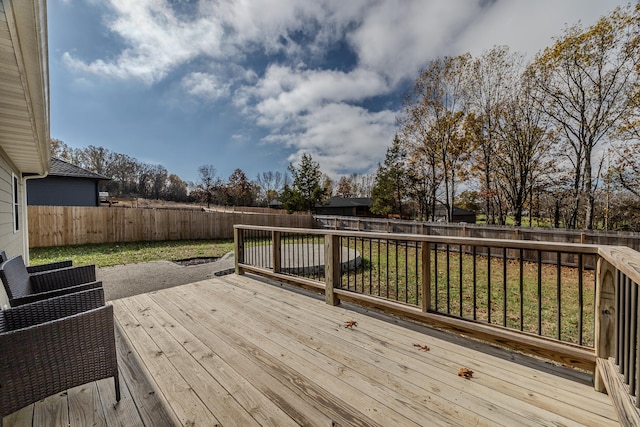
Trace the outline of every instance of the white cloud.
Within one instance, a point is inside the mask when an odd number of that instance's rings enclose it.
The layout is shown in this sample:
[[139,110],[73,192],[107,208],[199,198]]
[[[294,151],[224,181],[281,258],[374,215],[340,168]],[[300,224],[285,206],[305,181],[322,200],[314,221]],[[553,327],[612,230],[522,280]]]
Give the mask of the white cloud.
[[370,112],[363,108],[342,103],[330,103],[292,120],[287,128],[265,139],[269,142],[286,144],[294,150],[289,160],[294,162],[301,157],[302,153],[310,153],[314,159],[319,162],[322,171],[334,177],[354,170],[369,171],[382,158],[393,137],[397,112],[388,110],[377,112]]
[[65,51],[63,58],[70,67],[83,71],[118,79],[139,79],[149,85],[163,79],[172,70],[202,55],[214,57],[221,53],[221,41],[223,30],[220,22],[211,16],[202,16],[189,21],[179,18],[164,0],[111,0],[110,5],[116,18],[109,22],[109,29],[120,37],[129,47],[122,51],[120,55],[110,60],[99,59],[88,64]]
[[306,70],[274,65],[269,67],[264,76],[255,86],[246,86],[240,91],[244,95],[240,98],[246,103],[255,102],[255,111],[258,115],[258,123],[272,127],[285,124],[293,117],[304,113],[308,113],[328,103],[335,102],[359,102],[375,96],[387,93],[390,89],[384,78],[374,72],[361,69],[356,69],[348,73],[331,70]]
[[478,1],[468,1],[433,0],[407,2],[387,1],[381,2],[366,11],[362,25],[347,37],[357,52],[361,66],[383,72],[396,82],[404,78],[413,79],[421,67],[430,59],[446,53],[447,49],[451,42],[480,11]]
[[362,69],[345,72],[330,70],[308,70],[272,65],[255,85],[243,87],[239,92],[247,110],[259,125],[269,129],[270,133],[265,142],[284,144],[294,151],[288,160],[294,162],[304,153],[310,153],[320,164],[323,171],[334,177],[340,174],[355,170],[368,170],[382,158],[393,136],[397,112],[387,110],[374,113],[360,106],[350,104],[360,102],[374,96],[387,93],[390,89],[385,79],[376,73]]
[[230,84],[220,82],[216,75],[199,72],[194,72],[186,75],[182,80],[182,84],[186,89],[189,94],[210,100],[221,98],[228,96],[230,92]]
[[560,37],[566,25],[572,26],[580,21],[586,26],[593,24],[600,17],[612,10],[619,5],[625,5],[626,1],[616,0],[604,2],[600,0],[539,0],[535,1],[525,0],[497,1],[489,12],[480,15],[455,41],[451,48],[457,52],[469,52],[474,55],[478,55],[496,45],[506,45],[510,47],[511,51],[523,53],[530,57],[552,44],[554,37]]

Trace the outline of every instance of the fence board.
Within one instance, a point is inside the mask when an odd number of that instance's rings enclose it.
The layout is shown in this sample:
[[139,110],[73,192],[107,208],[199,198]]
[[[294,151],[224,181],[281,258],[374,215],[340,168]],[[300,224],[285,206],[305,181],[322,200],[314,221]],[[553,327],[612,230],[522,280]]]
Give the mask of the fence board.
[[298,228],[313,228],[313,219],[312,215],[294,215],[259,212],[242,213],[237,207],[235,211],[200,211],[196,210],[111,207],[84,207],[28,206],[29,247],[40,247],[73,245],[91,243],[107,243],[141,241],[216,239],[233,239],[233,225],[238,224],[276,226]]

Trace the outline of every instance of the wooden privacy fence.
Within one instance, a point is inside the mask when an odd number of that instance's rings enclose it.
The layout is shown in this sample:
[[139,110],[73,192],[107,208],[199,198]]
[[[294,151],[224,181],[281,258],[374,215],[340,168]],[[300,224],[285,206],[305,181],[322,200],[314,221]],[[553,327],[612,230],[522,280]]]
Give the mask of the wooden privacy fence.
[[523,227],[484,225],[457,223],[444,223],[372,218],[335,216],[314,216],[315,228],[325,229],[359,231],[381,232],[474,238],[501,239],[586,244],[627,246],[640,252],[640,233],[593,230],[576,230],[530,227]]
[[197,210],[183,210],[145,208],[28,206],[29,235],[29,247],[38,247],[74,245],[92,243],[106,243],[144,241],[216,239],[229,239],[233,237],[233,225],[238,224],[291,227],[313,227],[313,219],[311,215],[263,214],[239,212],[205,212]]

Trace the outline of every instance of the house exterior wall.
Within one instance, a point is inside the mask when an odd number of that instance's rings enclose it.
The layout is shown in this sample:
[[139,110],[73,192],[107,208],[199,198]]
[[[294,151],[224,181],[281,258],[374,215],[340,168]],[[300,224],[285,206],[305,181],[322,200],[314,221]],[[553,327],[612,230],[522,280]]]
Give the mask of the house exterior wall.
[[[9,258],[20,254],[28,261],[28,254],[26,237],[27,229],[26,205],[24,202],[24,189],[18,172],[14,170],[8,161],[6,155],[0,152],[0,240],[1,244],[0,250],[5,250]],[[18,177],[18,194],[20,202],[19,207],[19,229],[14,232],[13,179],[14,175]],[[8,299],[3,286],[0,290],[0,308],[8,304]]]
[[351,207],[332,207],[324,206],[322,207],[317,207],[317,215],[342,216],[356,216],[355,208]]
[[98,184],[96,180],[72,178],[50,176],[43,179],[31,180],[27,182],[27,204],[37,206],[99,206],[98,195]]

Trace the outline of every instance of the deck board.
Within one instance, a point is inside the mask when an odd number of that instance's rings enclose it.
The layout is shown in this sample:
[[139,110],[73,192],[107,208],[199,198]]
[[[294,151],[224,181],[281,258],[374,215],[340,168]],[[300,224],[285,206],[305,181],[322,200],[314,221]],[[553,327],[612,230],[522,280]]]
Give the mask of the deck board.
[[[112,378],[80,386],[32,405],[4,418],[5,426],[57,425],[136,426],[285,426],[306,425],[312,426],[529,425],[619,425],[613,408],[607,395],[595,392],[583,374],[457,336],[351,306],[329,306],[322,299],[247,276],[230,275],[111,302],[115,312],[122,399],[116,406]],[[473,378],[467,381],[456,374],[461,366],[474,370]],[[357,327],[344,328],[347,320],[356,320]],[[413,344],[427,345],[430,351],[423,351]]]

